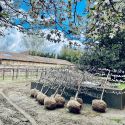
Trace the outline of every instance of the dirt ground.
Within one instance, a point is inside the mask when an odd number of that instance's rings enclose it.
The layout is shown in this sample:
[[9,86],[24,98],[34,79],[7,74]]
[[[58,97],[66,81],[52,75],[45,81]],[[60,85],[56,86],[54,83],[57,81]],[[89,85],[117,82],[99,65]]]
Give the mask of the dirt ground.
[[81,114],[78,115],[72,114],[69,113],[66,108],[54,110],[55,111],[49,111],[45,109],[44,110],[44,106],[39,105],[35,99],[30,98],[29,94],[30,92],[30,82],[25,82],[21,83],[0,83],[0,125],[125,125],[125,110],[107,109],[107,112],[105,113],[99,113],[92,111],[91,106],[91,105],[84,104]]

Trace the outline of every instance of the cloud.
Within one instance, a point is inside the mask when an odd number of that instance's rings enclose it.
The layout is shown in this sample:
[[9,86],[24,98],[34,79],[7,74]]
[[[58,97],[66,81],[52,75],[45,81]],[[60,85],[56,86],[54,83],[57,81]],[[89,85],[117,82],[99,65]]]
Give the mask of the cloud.
[[23,34],[18,31],[17,29],[13,28],[7,28],[9,29],[5,29],[4,32],[5,36],[1,36],[0,39],[1,43],[0,41],[1,45],[0,43],[0,51],[9,51],[16,52],[14,51],[18,52],[26,50],[25,49],[24,45],[22,43],[22,38]]
[[[0,51],[4,51],[19,52],[26,51],[30,49],[31,48],[27,48],[25,42],[23,38],[24,38],[24,35],[15,28],[10,28],[6,29],[2,28],[4,32],[5,36],[3,38],[1,35],[0,40]],[[60,39],[62,40],[58,43],[51,42],[46,39],[44,39],[44,43],[45,44],[41,45],[40,51],[43,52],[48,53],[52,53],[59,54],[62,48],[70,43],[69,42],[69,41],[71,42],[72,41],[74,43],[75,42],[80,44],[82,49],[85,47],[79,42],[81,41],[70,40],[69,40],[65,37],[63,33],[64,32],[59,31],[61,34]],[[45,33],[45,36],[50,33],[50,30],[48,29],[46,30],[41,31]],[[52,36],[53,39],[57,39],[56,35],[54,33]],[[29,42],[30,44],[30,39],[27,39]],[[41,40],[43,40],[42,38]]]
[[47,40],[46,39],[44,48],[41,49],[46,53],[50,53],[59,54],[62,49],[64,45],[64,43],[60,42],[61,43],[56,43],[50,42]]

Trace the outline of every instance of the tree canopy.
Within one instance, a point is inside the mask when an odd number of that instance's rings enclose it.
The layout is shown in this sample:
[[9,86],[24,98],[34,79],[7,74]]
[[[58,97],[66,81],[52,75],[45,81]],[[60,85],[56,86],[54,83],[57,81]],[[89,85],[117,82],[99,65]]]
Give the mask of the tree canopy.
[[[64,32],[66,34],[70,35],[70,34],[74,35],[78,35],[84,31],[83,20],[84,22],[85,14],[85,9],[84,4],[82,8],[78,8],[79,3],[83,4],[84,0],[66,0],[68,1],[62,0],[2,0],[4,1],[0,2],[0,18],[1,26],[8,27],[17,27],[20,31],[24,32],[28,32],[30,34],[34,34],[34,33],[38,34],[42,33],[39,31],[43,28],[50,28],[60,30]],[[1,33],[2,35],[2,30]]]
[[89,12],[87,16],[88,16],[87,36],[88,38],[92,38],[93,41],[99,41],[107,36],[110,36],[108,37],[112,38],[119,32],[123,31],[125,28],[125,1],[123,0],[89,0],[90,4],[89,5]]
[[[111,38],[115,35],[117,31],[122,30],[125,28],[124,24],[125,20],[125,1],[121,0],[66,0],[68,1],[62,0],[10,0],[3,0],[1,1],[0,2],[0,25],[6,27],[17,27],[20,31],[25,32],[31,34],[41,34],[40,29],[43,28],[49,28],[62,30],[66,34],[70,35],[75,35],[79,37],[81,33],[82,34],[86,35],[87,38],[92,38],[92,40],[98,40],[108,34]],[[78,9],[79,5],[79,4],[86,4],[86,6],[84,5],[85,7],[80,6]],[[3,33],[1,30],[0,32],[1,36]]]
[[124,52],[125,48],[125,1],[121,0],[89,0],[89,2],[88,11],[89,11],[87,16],[88,18],[87,22],[86,37],[89,42],[87,42],[88,47],[87,47],[85,52],[83,56],[80,59],[80,64],[98,68],[102,68],[119,69],[125,70],[125,56]]

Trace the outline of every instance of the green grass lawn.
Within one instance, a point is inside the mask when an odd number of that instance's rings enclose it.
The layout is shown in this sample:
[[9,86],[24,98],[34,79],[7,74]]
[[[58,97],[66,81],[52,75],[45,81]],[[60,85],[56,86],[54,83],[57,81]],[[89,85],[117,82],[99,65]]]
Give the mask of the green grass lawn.
[[122,90],[125,89],[125,83],[120,83],[120,86],[119,84],[118,89]]

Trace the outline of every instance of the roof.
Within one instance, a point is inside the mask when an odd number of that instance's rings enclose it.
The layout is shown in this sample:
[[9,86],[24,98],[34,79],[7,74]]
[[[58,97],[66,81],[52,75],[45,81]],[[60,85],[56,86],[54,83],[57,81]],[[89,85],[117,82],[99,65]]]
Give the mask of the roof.
[[0,52],[0,60],[7,60],[20,61],[31,62],[42,63],[51,64],[66,65],[75,65],[65,60],[57,59],[43,57],[35,56],[27,55],[19,53],[7,52]]

